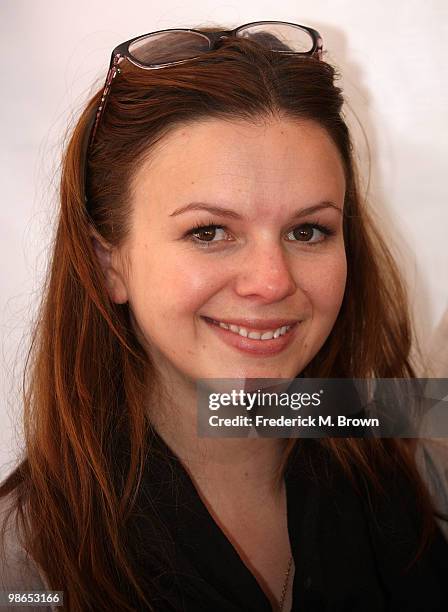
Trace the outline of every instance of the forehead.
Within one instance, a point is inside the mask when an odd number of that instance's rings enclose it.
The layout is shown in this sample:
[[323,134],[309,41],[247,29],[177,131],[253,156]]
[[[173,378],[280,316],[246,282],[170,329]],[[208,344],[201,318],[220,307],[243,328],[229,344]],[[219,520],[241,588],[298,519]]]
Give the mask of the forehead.
[[338,199],[342,204],[345,188],[344,170],[339,152],[327,132],[317,124],[309,120],[273,119],[252,123],[241,120],[208,119],[175,128],[156,145],[134,175],[133,190],[136,206],[151,193],[151,201],[173,205],[185,203],[185,198],[212,198],[218,204],[228,204],[230,200],[234,205],[247,206],[256,202],[260,213],[264,204],[272,210],[272,201],[281,201],[284,205],[297,203],[297,198],[306,200]]

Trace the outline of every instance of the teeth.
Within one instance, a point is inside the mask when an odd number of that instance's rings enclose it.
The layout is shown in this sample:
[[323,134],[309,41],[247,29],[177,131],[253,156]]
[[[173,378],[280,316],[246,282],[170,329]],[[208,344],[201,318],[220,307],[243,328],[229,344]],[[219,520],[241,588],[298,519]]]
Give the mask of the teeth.
[[249,331],[246,328],[231,324],[230,325],[222,322],[211,320],[222,328],[228,330],[241,336],[246,337],[250,339],[263,340],[268,340],[277,338],[285,334],[292,326],[283,326],[274,330],[270,330],[263,333],[259,332]]
[[269,331],[267,332],[266,332],[262,335],[261,336],[261,340],[272,339],[274,335],[275,332]]

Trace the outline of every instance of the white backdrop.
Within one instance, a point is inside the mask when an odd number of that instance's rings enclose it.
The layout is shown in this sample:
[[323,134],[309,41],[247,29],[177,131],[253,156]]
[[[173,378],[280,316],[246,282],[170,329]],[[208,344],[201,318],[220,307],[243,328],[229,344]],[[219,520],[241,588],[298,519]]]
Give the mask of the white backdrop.
[[[1,112],[2,192],[0,258],[1,289],[0,312],[1,353],[0,358],[0,476],[6,472],[20,445],[19,419],[21,374],[29,339],[27,335],[45,269],[57,197],[58,164],[66,130],[95,84],[101,87],[112,48],[121,41],[143,33],[164,28],[215,25],[234,26],[254,20],[284,20],[310,25],[322,33],[329,60],[340,69],[349,108],[347,114],[354,133],[369,199],[394,247],[408,278],[421,341],[426,350],[435,343],[439,352],[445,350],[439,332],[433,333],[448,304],[448,216],[447,201],[448,117],[448,85],[446,62],[448,55],[448,3],[444,0],[368,0],[300,0],[228,2],[130,0],[125,3],[114,0],[0,0],[0,42],[2,69],[0,106]],[[368,147],[355,113],[367,137]]]

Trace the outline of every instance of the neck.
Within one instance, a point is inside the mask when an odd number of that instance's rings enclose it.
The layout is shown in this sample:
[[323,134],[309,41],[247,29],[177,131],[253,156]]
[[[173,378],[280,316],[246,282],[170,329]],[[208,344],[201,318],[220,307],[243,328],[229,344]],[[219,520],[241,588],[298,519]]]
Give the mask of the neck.
[[282,491],[281,480],[278,476],[287,439],[249,437],[245,438],[203,438],[197,436],[197,393],[195,385],[190,385],[175,397],[171,394],[157,394],[158,399],[150,404],[149,413],[150,419],[155,429],[181,461],[201,490],[206,490],[211,494],[215,491],[224,497],[231,490],[233,499],[243,491],[247,499],[252,498],[255,493],[259,499],[266,496],[279,497]]

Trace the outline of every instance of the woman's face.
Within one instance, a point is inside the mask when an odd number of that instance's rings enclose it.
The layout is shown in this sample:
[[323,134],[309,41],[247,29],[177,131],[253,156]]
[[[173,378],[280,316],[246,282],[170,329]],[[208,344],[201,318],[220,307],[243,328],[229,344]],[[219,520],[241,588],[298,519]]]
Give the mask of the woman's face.
[[336,147],[325,131],[314,122],[285,119],[270,120],[256,125],[243,121],[211,119],[176,129],[161,141],[137,171],[133,183],[131,232],[128,240],[112,257],[114,273],[110,285],[111,295],[116,302],[129,301],[135,325],[141,340],[163,375],[172,382],[181,379],[193,382],[200,378],[291,378],[298,374],[317,353],[332,330],[340,308],[346,282],[346,260],[342,227],[345,186],[343,166]]

